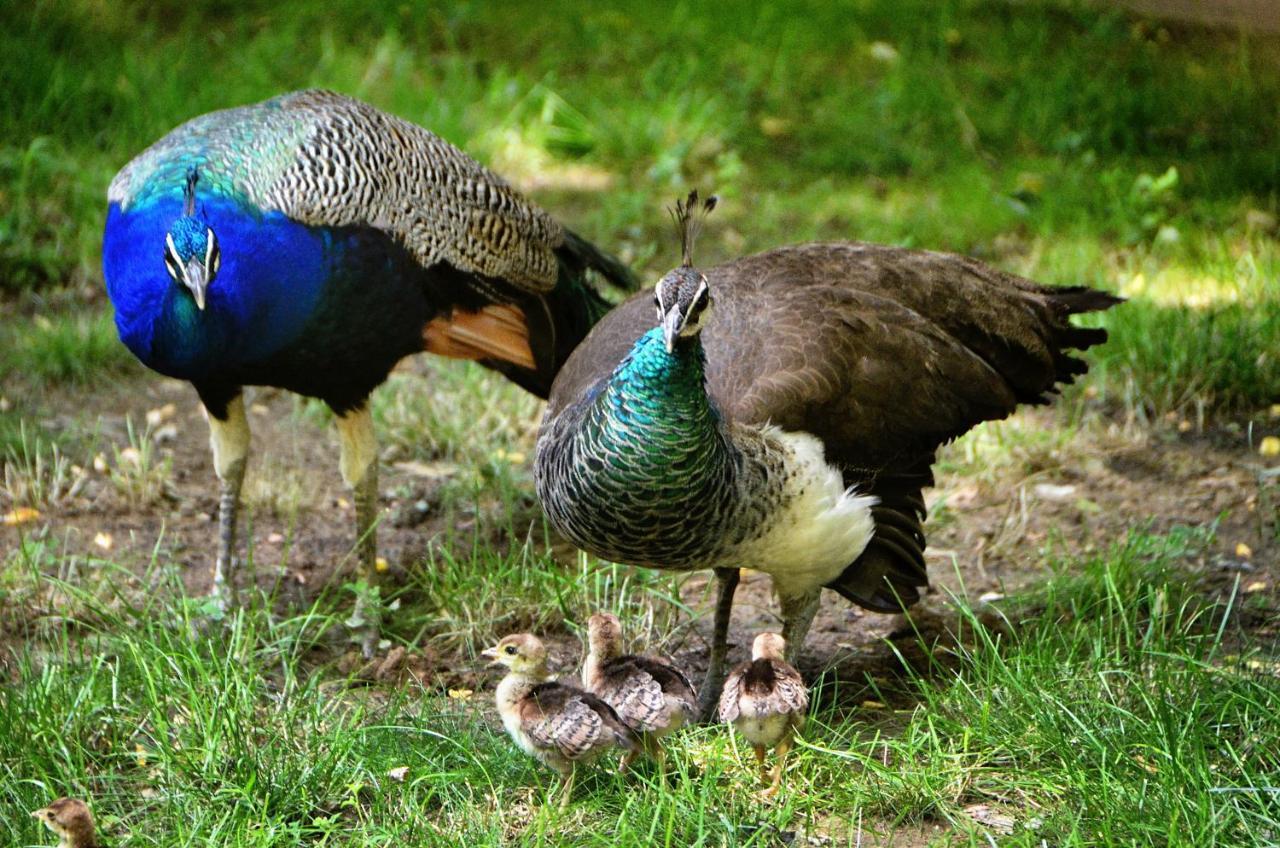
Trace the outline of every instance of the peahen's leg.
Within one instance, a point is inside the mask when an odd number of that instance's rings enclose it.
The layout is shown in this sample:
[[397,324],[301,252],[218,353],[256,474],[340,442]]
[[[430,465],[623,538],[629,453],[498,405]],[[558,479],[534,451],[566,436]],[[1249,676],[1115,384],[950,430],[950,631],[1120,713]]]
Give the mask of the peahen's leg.
[[821,595],[821,587],[810,593],[788,596],[780,595],[779,600],[783,622],[782,635],[786,643],[786,660],[794,666],[801,655],[804,642],[813,620],[819,608]]
[[717,568],[715,572],[718,582],[718,597],[715,612],[714,627],[707,672],[699,692],[699,721],[706,722],[713,719],[725,679],[728,644],[728,634],[734,595],[740,579],[739,568]]
[[376,526],[378,514],[378,479],[376,438],[371,414],[367,404],[336,418],[341,448],[340,467],[344,481],[353,491],[355,506],[359,588],[354,613],[348,623],[354,630],[364,658],[372,658],[380,638],[381,603],[377,591],[377,559]]
[[214,566],[212,596],[222,610],[235,603],[236,596],[233,573],[235,564],[236,534],[241,490],[244,479],[250,443],[250,433],[245,413],[243,397],[238,391],[225,406],[225,418],[220,418],[211,411],[208,415],[210,430],[210,440],[215,470],[220,482],[218,551]]

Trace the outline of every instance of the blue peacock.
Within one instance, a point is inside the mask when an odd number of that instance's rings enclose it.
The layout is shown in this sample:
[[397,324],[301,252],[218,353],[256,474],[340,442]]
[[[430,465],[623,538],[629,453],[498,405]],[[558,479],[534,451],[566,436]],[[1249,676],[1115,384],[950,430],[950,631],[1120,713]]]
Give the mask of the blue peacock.
[[1085,362],[1066,353],[1105,341],[1106,330],[1073,326],[1070,315],[1108,308],[1120,299],[1085,287],[1043,287],[965,257],[854,242],[787,246],[701,270],[691,262],[692,241],[713,200],[700,206],[695,192],[674,210],[683,241],[683,264],[660,279],[652,293],[637,294],[600,321],[556,377],[538,440],[534,481],[549,520],[567,538],[591,553],[618,562],[673,570],[714,569],[720,585],[708,671],[699,695],[704,718],[709,716],[723,684],[732,601],[741,566],[769,573],[780,603],[790,660],[799,652],[825,587],[870,610],[893,613],[915,602],[926,585],[923,489],[930,484],[937,448],[981,422],[1006,417],[1021,403],[1048,403],[1059,385],[1086,371]]
[[[325,401],[337,415],[343,480],[355,491],[357,541],[363,580],[373,585],[377,496],[376,442],[367,399],[402,357],[421,351],[478,361],[544,398],[565,358],[609,307],[594,285],[601,279],[626,287],[632,282],[627,269],[583,240],[458,149],[428,131],[355,99],[326,91],[300,91],[255,104],[202,115],[176,128],[128,163],[110,183],[103,251],[104,273],[121,340],[150,369],[192,382],[208,414],[215,468],[221,483],[214,595],[232,601],[238,505],[250,440],[242,393],[245,385],[275,386]],[[361,600],[354,618],[366,656],[378,640],[377,604]]]

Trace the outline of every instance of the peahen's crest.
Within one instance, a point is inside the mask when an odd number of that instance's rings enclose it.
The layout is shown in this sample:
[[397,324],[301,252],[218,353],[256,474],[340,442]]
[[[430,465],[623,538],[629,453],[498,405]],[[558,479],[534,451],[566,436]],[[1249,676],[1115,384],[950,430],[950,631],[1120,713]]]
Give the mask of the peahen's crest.
[[681,243],[682,264],[665,275],[655,287],[655,304],[668,351],[672,350],[677,338],[694,337],[701,329],[711,300],[706,276],[694,268],[692,255],[695,242],[705,220],[718,203],[718,198],[713,195],[700,202],[698,191],[694,188],[684,200],[677,200],[670,213],[675,223]]
[[718,202],[718,197],[712,194],[699,204],[699,193],[695,187],[684,200],[677,200],[674,207],[669,210],[677,229],[681,244],[682,266],[689,267],[693,266],[692,255],[695,242],[707,217],[715,208]]

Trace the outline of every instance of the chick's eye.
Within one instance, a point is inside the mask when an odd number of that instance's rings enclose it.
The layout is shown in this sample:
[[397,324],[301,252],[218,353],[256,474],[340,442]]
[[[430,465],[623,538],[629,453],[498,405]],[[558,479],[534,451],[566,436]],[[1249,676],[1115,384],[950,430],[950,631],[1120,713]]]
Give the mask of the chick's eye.
[[509,645],[504,648],[504,652],[509,655],[514,655],[517,651],[516,647],[512,645]]

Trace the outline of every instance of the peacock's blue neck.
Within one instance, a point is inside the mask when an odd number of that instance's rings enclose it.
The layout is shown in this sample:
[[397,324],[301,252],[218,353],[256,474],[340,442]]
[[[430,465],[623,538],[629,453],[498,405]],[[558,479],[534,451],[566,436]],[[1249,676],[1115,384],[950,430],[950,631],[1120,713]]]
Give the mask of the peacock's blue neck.
[[258,211],[235,197],[209,196],[200,205],[201,218],[216,232],[222,248],[221,266],[208,287],[206,309],[199,310],[189,292],[169,276],[163,260],[166,234],[183,212],[180,198],[164,195],[123,209],[116,203],[110,206],[103,245],[104,272],[121,339],[146,365],[171,376],[195,380],[237,365],[263,359],[297,338],[316,309],[332,262],[333,237],[328,232],[304,226],[278,213]]

